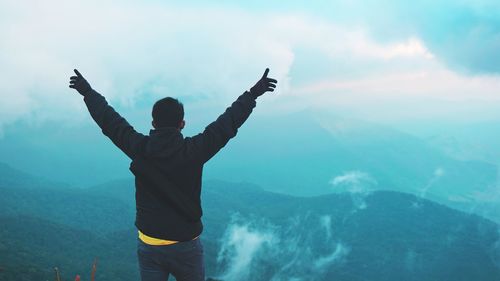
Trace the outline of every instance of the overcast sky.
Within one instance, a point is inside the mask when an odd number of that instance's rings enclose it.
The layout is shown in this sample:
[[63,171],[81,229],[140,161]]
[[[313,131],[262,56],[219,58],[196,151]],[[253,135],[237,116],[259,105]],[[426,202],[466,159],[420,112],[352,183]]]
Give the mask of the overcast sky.
[[48,121],[79,123],[88,117],[80,97],[68,87],[68,79],[75,67],[117,108],[130,111],[149,109],[156,98],[167,96],[179,97],[188,107],[196,109],[225,106],[256,81],[267,66],[271,69],[270,76],[279,79],[278,93],[263,98],[262,111],[268,114],[280,114],[305,108],[383,123],[441,120],[463,122],[500,120],[500,1],[346,1],[250,1],[175,1],[70,1],[56,0],[34,1],[2,0],[0,4],[0,128],[18,121],[28,121],[38,125]]

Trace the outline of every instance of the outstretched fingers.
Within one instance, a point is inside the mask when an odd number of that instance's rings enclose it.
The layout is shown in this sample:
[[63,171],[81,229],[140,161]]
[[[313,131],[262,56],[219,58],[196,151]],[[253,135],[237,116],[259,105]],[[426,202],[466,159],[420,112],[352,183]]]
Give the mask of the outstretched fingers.
[[275,79],[270,78],[266,78],[268,83],[276,83],[279,82]]
[[79,72],[76,69],[74,70],[75,72],[78,76],[72,76],[71,75],[70,80],[69,84],[70,83],[69,87],[75,89],[77,83],[83,78]]
[[262,79],[267,79],[267,76],[269,72],[269,68],[266,68],[266,69],[262,77]]
[[277,81],[278,80],[268,78],[266,82],[268,83],[266,83],[268,87],[274,87],[272,88],[276,87]]
[[263,79],[265,80],[266,84],[266,91],[269,92],[273,92],[275,90],[276,86],[277,80],[272,78],[268,78],[267,76],[269,72],[269,68],[266,68],[266,70],[264,74]]
[[69,86],[73,86],[77,83],[75,82],[77,81],[71,80],[69,84],[71,85]]
[[276,84],[272,82],[269,82],[269,79],[268,82],[266,85],[266,91],[268,91],[273,92],[276,87]]
[[74,71],[78,78],[83,78],[83,77],[80,72],[76,69],[74,69]]
[[77,90],[77,92],[84,96],[92,89],[90,85],[82,75],[77,69],[74,69],[74,72],[76,75],[70,77],[69,85],[69,89],[70,88]]
[[268,84],[272,83],[275,84],[278,82],[277,80],[272,78],[268,78],[267,76],[269,72],[269,68],[266,68],[266,69],[262,77],[262,81],[263,80]]

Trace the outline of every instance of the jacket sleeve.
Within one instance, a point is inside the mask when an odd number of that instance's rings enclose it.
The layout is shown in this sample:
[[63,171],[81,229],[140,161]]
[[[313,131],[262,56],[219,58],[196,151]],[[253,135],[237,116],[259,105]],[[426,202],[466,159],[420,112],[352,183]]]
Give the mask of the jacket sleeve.
[[207,126],[203,132],[193,137],[192,136],[192,141],[199,160],[200,160],[204,163],[214,156],[217,152],[227,144],[230,139],[236,136],[238,128],[246,121],[256,104],[256,98],[248,91],[238,97],[238,99],[229,107],[213,122]]
[[121,116],[108,104],[105,98],[96,91],[93,90],[85,96],[84,100],[92,118],[102,130],[103,134],[110,138],[113,143],[119,148],[129,157],[133,159],[139,149],[140,144],[146,138],[143,134],[139,133]]

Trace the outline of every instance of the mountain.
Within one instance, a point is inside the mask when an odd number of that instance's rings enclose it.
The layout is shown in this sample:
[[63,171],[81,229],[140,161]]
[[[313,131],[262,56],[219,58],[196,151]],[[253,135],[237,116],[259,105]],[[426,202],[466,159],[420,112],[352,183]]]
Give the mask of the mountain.
[[[287,280],[295,278],[299,280],[495,280],[500,277],[499,256],[500,252],[499,231],[498,225],[474,215],[468,215],[408,194],[386,191],[374,192],[366,195],[346,194],[333,194],[307,198],[293,197],[256,190],[245,190],[243,197],[239,192],[240,184],[206,184],[204,193],[206,230],[207,237],[211,231],[219,233],[220,229],[210,228],[224,214],[230,223],[224,231],[224,239],[215,248],[231,250],[219,250],[218,258],[226,262],[218,265],[218,275],[224,280],[237,280],[241,276],[247,276],[243,280]],[[253,241],[257,248],[251,261],[246,266],[252,270],[247,272],[238,265],[238,261],[225,257],[228,253],[241,259],[249,255],[243,238]],[[223,214],[220,207],[224,201],[234,202],[233,206],[225,209]],[[235,218],[233,213],[240,213]]]
[[[336,115],[321,115],[310,110],[277,115],[255,113],[240,129],[237,136],[205,166],[204,179],[222,179],[233,182],[245,181],[254,183],[270,191],[298,196],[313,196],[357,189],[399,191],[438,201],[449,206],[465,211],[472,210],[500,223],[500,212],[494,206],[500,204],[500,194],[498,190],[498,165],[493,160],[498,151],[495,139],[495,124],[484,126],[473,126],[465,133],[462,127],[450,131],[440,130],[446,137],[456,137],[457,144],[439,141],[439,137],[433,138],[408,133],[401,129]],[[0,154],[3,160],[32,174],[69,182],[74,186],[83,187],[92,186],[102,182],[116,181],[129,175],[129,159],[118,149],[89,121],[85,127],[63,127],[59,124],[47,124],[32,128],[25,124],[10,127],[0,141]],[[187,136],[195,134],[202,130],[206,120],[198,116],[183,132]],[[141,131],[146,132],[149,123],[143,118],[137,118],[142,122]],[[461,151],[459,158],[451,154],[455,150]],[[362,176],[361,180],[353,176]]]
[[0,187],[4,186],[15,187],[37,188],[42,187],[48,187],[57,188],[61,189],[69,187],[69,185],[61,182],[52,181],[41,177],[36,176],[23,172],[8,165],[4,163],[0,162]]
[[483,122],[479,123],[475,123],[458,126],[444,125],[439,126],[439,129],[425,135],[425,139],[434,146],[453,158],[461,160],[477,160],[496,164],[500,163],[500,134],[500,124],[497,122]]
[[[430,193],[455,193],[461,196],[466,196],[474,190],[486,190],[490,184],[496,182],[497,174],[495,165],[482,161],[462,161],[451,157],[434,146],[425,139],[385,126],[364,121],[346,118],[334,115],[320,115],[307,111],[287,115],[268,117],[264,120],[259,117],[240,130],[239,134],[215,160],[207,165],[207,174],[210,178],[254,182],[269,190],[296,195],[309,196],[331,193],[337,188],[330,183],[332,179],[351,171],[359,171],[369,174],[377,182],[376,189],[387,189],[418,194],[434,177],[436,170],[442,171],[439,181],[435,181]],[[454,186],[453,190],[446,189],[450,184]]]
[[[270,192],[250,183],[232,183],[221,181],[206,181],[202,196],[205,229],[202,238],[204,244],[207,274],[221,280],[376,280],[500,280],[500,227],[493,222],[475,215],[467,214],[414,195],[391,191],[375,191],[363,193],[350,192],[309,197],[300,197]],[[137,280],[136,232],[131,221],[122,219],[127,209],[133,213],[133,181],[123,179],[87,189],[68,188],[65,192],[47,187],[0,187],[1,192],[19,192],[23,196],[1,198],[0,206],[24,206],[7,214],[3,208],[0,213],[0,247],[0,280],[45,280],[50,278],[54,266],[58,266],[68,278],[77,273],[89,272],[94,257],[99,257],[98,280]],[[44,197],[51,198],[38,200],[42,206],[51,202],[52,211],[40,216],[41,207],[34,207],[38,199]],[[66,200],[79,201],[79,214],[68,209]]]
[[[498,166],[494,163],[478,158],[465,159],[452,156],[427,138],[415,136],[393,128],[360,120],[351,119],[333,115],[316,115],[307,111],[268,119],[255,125],[249,124],[248,129],[241,130],[238,137],[226,147],[230,152],[224,151],[207,165],[205,175],[209,178],[253,182],[270,191],[301,196],[311,196],[353,190],[390,190],[413,194],[420,197],[434,200],[463,211],[474,211],[500,223],[500,212],[491,206],[500,205],[500,194],[498,190]],[[490,147],[483,150],[494,149]]]
[[35,280],[54,280],[54,267],[58,267],[63,280],[72,280],[78,273],[84,279],[88,279],[94,259],[98,256],[98,267],[96,280],[138,280],[138,273],[131,268],[135,253],[115,246],[112,240],[100,237],[91,232],[55,223],[49,220],[27,216],[2,216],[0,218],[0,235],[1,239],[0,246],[0,265],[3,270],[0,273],[0,280],[28,281]]
[[92,232],[99,235],[119,230],[128,229],[135,219],[135,210],[128,205],[116,200],[106,197],[106,194],[94,194],[88,190],[69,186],[64,184],[56,184],[19,171],[4,164],[0,166],[0,193],[0,216],[28,216],[45,220],[50,220],[57,224],[69,226],[73,228]]

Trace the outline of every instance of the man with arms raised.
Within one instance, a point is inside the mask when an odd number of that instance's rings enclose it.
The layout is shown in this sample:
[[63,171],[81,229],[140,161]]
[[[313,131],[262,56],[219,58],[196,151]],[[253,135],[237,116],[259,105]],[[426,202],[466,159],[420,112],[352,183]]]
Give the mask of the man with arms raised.
[[210,159],[236,135],[238,129],[247,119],[256,105],[256,99],[265,93],[274,91],[277,81],[267,77],[269,69],[266,69],[262,77],[250,90],[245,92],[215,121],[208,125],[203,132],[192,137],[184,137],[181,132],[185,125],[183,105],[176,99],[167,97],[157,101],[152,108],[152,129],[147,136],[138,132],[108,104],[104,97],[95,91],[79,72],[75,69],[76,76],[71,76],[69,87],[78,91],[83,97],[90,114],[106,136],[132,160],[130,170],[135,175],[136,195],[136,225],[139,234],[138,245],[138,254],[140,273],[143,281],[166,281],[171,273],[179,281],[204,281],[205,277],[202,245],[199,238],[203,228],[201,220],[202,212],[200,198],[203,166]]

